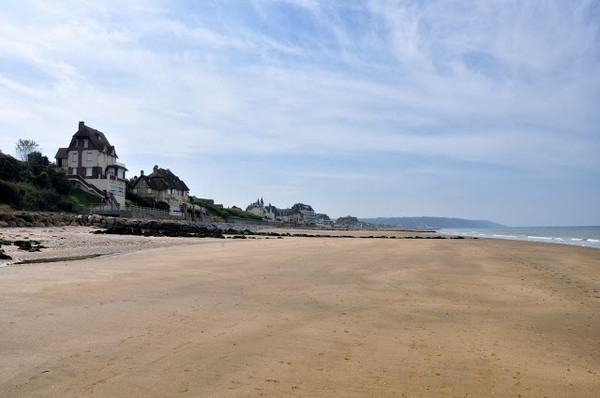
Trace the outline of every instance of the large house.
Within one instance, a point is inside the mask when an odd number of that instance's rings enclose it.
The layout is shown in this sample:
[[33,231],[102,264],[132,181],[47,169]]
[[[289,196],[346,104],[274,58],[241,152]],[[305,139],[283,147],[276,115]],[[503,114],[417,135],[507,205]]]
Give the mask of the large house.
[[100,197],[108,204],[115,206],[125,206],[125,194],[126,190],[125,175],[127,170],[124,164],[118,162],[115,147],[110,144],[104,133],[85,125],[81,120],[78,127],[78,131],[73,135],[68,148],[59,148],[55,157],[58,166],[65,169],[68,179],[75,185],[79,186]]
[[263,198],[257,200],[257,201],[246,207],[246,211],[252,213],[261,217],[267,220],[275,220],[277,216],[278,209],[270,204],[265,206]]
[[143,169],[140,175],[132,185],[132,189],[134,193],[142,197],[151,198],[157,201],[163,201],[169,204],[170,208],[174,211],[180,211],[182,205],[189,203],[189,189],[186,184],[168,169],[159,168],[158,166],[154,166],[153,172],[148,175],[144,175]]
[[290,222],[305,224],[311,224],[315,223],[316,218],[315,217],[315,213],[312,207],[308,205],[301,203],[296,203],[291,209],[288,217]]

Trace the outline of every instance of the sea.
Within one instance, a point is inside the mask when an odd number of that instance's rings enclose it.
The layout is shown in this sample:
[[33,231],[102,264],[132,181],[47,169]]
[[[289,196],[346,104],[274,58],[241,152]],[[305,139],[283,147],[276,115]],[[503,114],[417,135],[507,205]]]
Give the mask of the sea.
[[517,227],[487,228],[441,229],[436,232],[444,235],[463,236],[514,240],[536,242],[542,242],[556,244],[563,244],[596,248],[600,249],[600,226],[574,226],[570,227]]

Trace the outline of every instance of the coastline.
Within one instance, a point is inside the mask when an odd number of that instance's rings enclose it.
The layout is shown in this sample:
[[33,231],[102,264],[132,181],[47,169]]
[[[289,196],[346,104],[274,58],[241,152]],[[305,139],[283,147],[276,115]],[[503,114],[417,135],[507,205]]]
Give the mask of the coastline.
[[570,227],[513,227],[491,228],[450,228],[437,230],[439,233],[448,236],[453,236],[458,235],[471,237],[497,239],[555,244],[595,248],[600,250],[600,226],[572,226]]
[[[202,239],[99,235],[73,227],[83,240],[79,251],[105,249],[109,255],[91,259],[0,268],[1,293],[0,324],[0,396],[24,396],[342,396],[593,396],[600,386],[600,253],[597,249],[493,239],[343,239],[287,237],[280,239]],[[69,239],[69,230],[41,228],[62,241]]]

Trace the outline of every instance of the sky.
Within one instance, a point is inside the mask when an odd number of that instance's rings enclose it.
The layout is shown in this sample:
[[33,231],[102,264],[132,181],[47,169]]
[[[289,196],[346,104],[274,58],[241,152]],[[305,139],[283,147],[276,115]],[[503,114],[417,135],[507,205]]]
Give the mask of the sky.
[[486,219],[510,226],[600,225],[600,1],[577,0],[402,1],[398,0],[178,0],[86,1],[0,0],[0,151],[14,155],[17,139],[33,139],[51,160],[59,147],[67,147],[80,121],[105,133],[131,177],[151,172],[154,165],[170,169],[188,185],[192,195],[243,208],[260,198],[282,209],[302,201],[332,218],[350,215],[358,217],[431,216]]

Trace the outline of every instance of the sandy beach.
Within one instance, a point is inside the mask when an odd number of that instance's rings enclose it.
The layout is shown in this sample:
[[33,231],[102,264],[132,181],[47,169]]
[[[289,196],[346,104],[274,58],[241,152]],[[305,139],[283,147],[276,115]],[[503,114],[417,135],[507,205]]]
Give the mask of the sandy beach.
[[0,229],[1,237],[14,239],[16,234],[40,238],[48,249],[27,256],[63,257],[98,253],[104,256],[87,259],[0,267],[0,397],[288,397],[597,397],[600,390],[600,250],[580,247],[484,239],[444,240],[322,238],[192,239],[92,235],[87,227],[54,228]]

